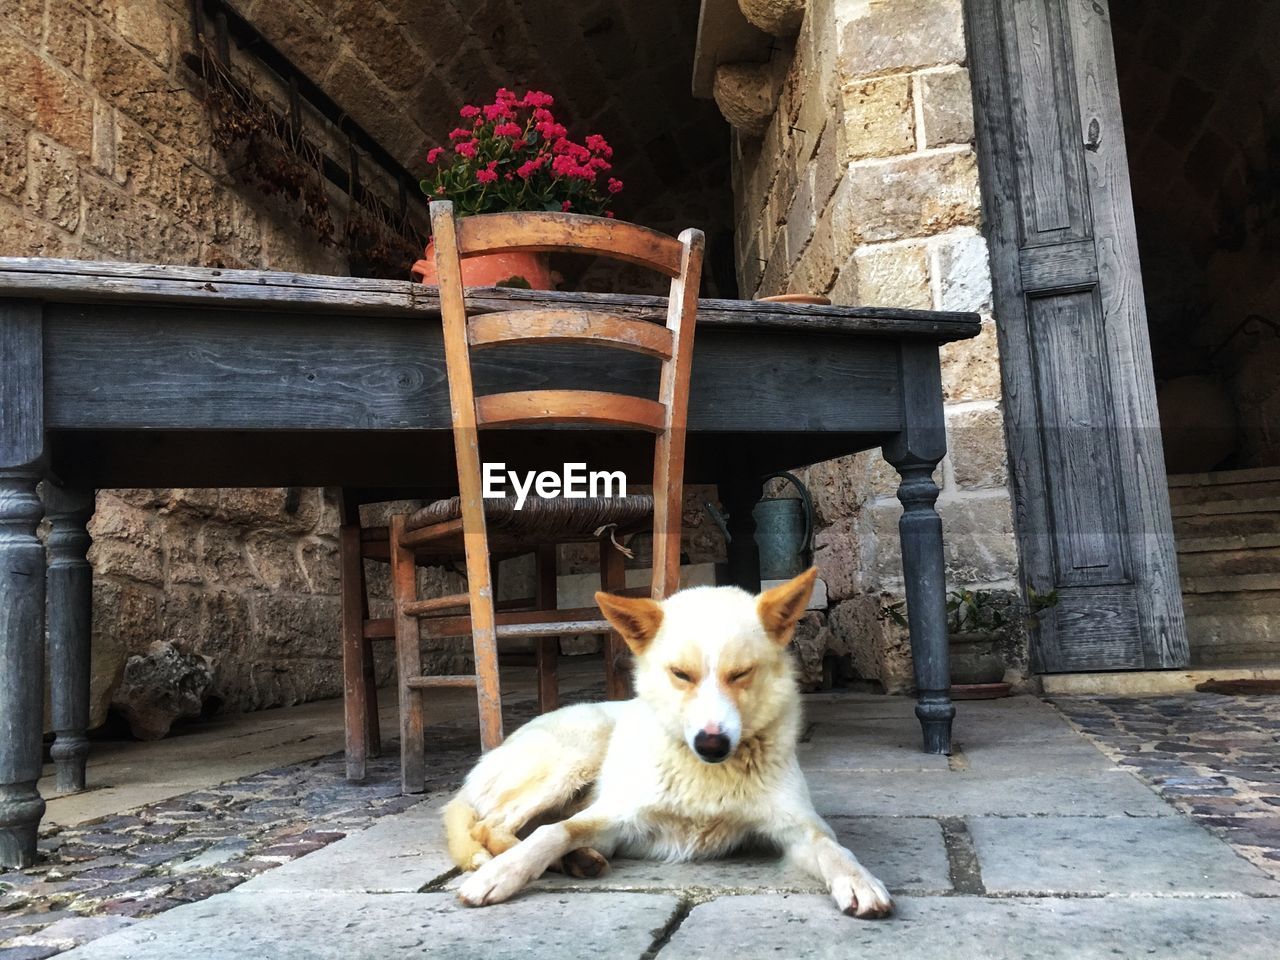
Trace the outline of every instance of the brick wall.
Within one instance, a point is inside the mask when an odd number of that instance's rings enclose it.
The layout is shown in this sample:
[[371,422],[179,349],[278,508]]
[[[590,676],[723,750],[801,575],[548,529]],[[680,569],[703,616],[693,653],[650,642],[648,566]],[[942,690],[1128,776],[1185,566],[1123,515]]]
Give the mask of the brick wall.
[[[943,371],[950,452],[938,471],[949,583],[1010,592],[1017,568],[1009,497],[987,250],[980,232],[980,198],[973,144],[972,113],[960,0],[809,0],[800,34],[775,53],[775,67],[783,76],[777,109],[760,139],[735,134],[733,158],[737,267],[742,294],[824,293],[838,303],[977,311],[985,317],[981,337],[944,348]],[[878,617],[883,606],[903,593],[897,535],[896,475],[876,453],[824,463],[807,472],[818,512],[817,559],[830,592],[828,649],[851,654],[857,673],[898,691],[910,685],[910,658],[903,632]],[[1005,654],[1016,675],[1025,670],[1025,645],[1015,636]]]

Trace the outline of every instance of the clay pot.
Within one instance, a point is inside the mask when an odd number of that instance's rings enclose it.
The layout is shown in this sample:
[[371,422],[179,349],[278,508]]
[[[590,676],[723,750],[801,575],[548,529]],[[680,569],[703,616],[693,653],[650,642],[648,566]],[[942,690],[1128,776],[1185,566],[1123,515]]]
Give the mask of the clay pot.
[[[503,286],[542,290],[555,290],[554,277],[546,254],[519,251],[484,255],[462,260],[462,276],[464,287],[484,287]],[[437,285],[438,281],[434,258],[434,241],[429,241],[424,258],[414,263],[412,270],[413,277],[428,285]]]

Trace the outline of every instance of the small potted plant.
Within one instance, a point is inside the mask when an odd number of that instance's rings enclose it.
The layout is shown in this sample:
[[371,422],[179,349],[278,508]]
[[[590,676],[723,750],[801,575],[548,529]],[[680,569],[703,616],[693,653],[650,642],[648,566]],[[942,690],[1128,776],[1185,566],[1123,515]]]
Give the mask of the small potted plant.
[[[1006,696],[1010,686],[1003,682],[1005,663],[1000,651],[1002,642],[1010,626],[1007,604],[990,591],[955,589],[947,591],[946,603],[951,673],[951,696],[956,699]],[[898,601],[883,608],[883,616],[902,627],[908,626],[905,601]]]
[[[448,134],[448,144],[432,148],[425,156],[431,172],[420,183],[421,190],[432,200],[451,200],[459,216],[508,211],[565,211],[612,218],[609,203],[623,188],[622,182],[610,175],[613,150],[603,136],[592,134],[581,143],[569,139],[567,128],[552,114],[553,97],[540,91],[527,91],[523,97],[501,87],[490,105],[464,105],[459,112],[463,123]],[[468,286],[501,285],[553,289],[552,275],[545,253],[503,253],[471,258],[463,262],[463,283]],[[429,243],[424,259],[414,264],[413,273],[428,284],[436,284],[433,248]]]

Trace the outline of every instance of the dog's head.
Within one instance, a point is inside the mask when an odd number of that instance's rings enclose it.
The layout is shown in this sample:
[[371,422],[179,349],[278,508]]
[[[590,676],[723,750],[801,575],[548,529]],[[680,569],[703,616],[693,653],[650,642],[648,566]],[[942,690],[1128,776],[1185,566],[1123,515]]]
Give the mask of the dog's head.
[[637,696],[655,706],[655,714],[704,761],[715,764],[731,757],[741,741],[774,723],[795,693],[790,656],[785,649],[809,601],[817,571],[812,569],[755,597],[736,587],[700,587],[682,591],[661,602],[597,593],[595,598],[607,620],[617,629],[635,655],[635,680]]

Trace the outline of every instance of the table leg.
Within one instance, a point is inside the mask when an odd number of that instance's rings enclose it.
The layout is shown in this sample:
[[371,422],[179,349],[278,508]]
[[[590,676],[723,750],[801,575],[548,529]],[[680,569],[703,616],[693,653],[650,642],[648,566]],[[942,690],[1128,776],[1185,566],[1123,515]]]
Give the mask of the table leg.
[[727,545],[728,570],[730,583],[755,594],[760,591],[759,551],[755,536],[755,525],[753,510],[763,494],[763,484],[757,471],[745,465],[726,478],[719,481],[717,487],[721,504],[727,515],[727,526],[731,539]]
[[950,699],[950,678],[942,524],[934,506],[939,490],[931,475],[947,449],[939,367],[936,345],[903,346],[902,365],[905,429],[883,447],[884,456],[902,476],[898,496],[904,510],[899,525],[910,638],[917,691],[916,714],[922,726],[924,752],[936,754],[951,753],[951,728],[955,710]]
[[44,511],[37,493],[38,473],[29,468],[0,469],[0,867],[24,867],[35,862],[38,825],[46,807],[36,787],[42,768],[42,737],[45,593],[45,555],[35,531]]
[[91,542],[86,526],[93,513],[95,503],[93,490],[65,490],[47,481],[43,489],[45,515],[51,525],[46,542],[47,566],[47,650],[52,718],[56,738],[50,752],[56,766],[58,792],[77,792],[85,789],[85,769],[90,745],[86,733],[89,720],[92,607],[92,571],[86,555]]

